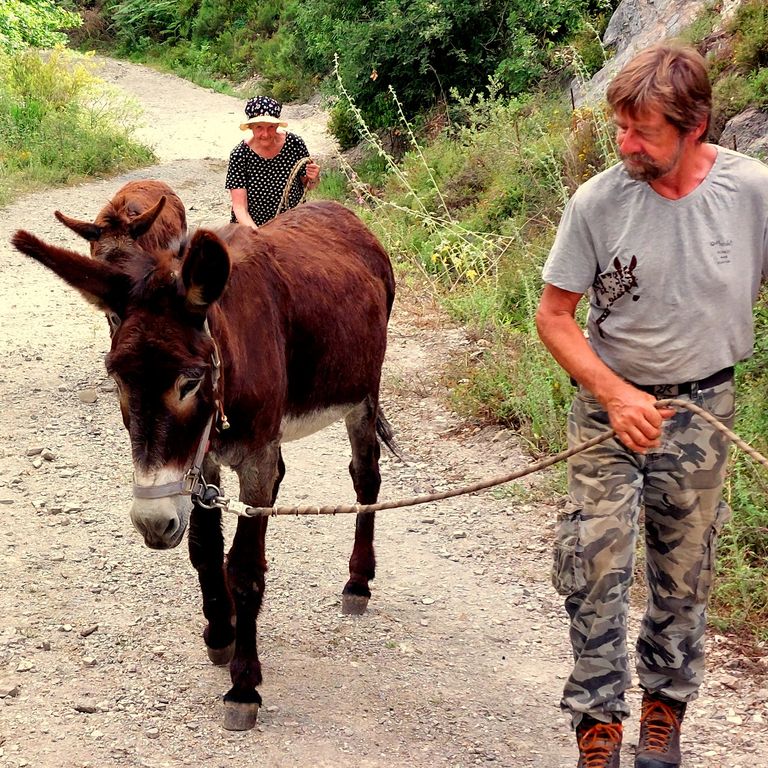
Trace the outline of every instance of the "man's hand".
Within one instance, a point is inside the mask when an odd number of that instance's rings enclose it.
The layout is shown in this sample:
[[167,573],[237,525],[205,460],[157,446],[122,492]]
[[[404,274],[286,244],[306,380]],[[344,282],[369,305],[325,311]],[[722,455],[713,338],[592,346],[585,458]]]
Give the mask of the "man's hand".
[[675,411],[669,408],[659,409],[655,406],[656,401],[653,396],[624,382],[602,401],[609,416],[610,422],[618,437],[629,449],[641,454],[652,448],[659,446],[663,420],[674,415]]

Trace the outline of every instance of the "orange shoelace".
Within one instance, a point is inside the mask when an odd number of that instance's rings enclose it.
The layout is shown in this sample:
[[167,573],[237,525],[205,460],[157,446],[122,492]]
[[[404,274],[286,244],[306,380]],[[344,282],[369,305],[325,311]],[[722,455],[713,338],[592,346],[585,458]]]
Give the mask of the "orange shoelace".
[[621,723],[597,723],[580,734],[578,741],[579,748],[583,759],[580,764],[585,768],[606,768],[615,750],[621,746],[623,728]]
[[643,742],[639,747],[644,750],[664,752],[668,749],[672,734],[680,730],[680,718],[671,706],[658,699],[648,698],[643,703],[643,709],[641,717],[643,725]]

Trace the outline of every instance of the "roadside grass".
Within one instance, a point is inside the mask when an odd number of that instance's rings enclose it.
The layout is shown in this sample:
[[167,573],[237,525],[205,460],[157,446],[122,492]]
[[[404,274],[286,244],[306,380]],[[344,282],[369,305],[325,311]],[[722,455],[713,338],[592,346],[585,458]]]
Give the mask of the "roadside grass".
[[361,204],[362,213],[395,260],[410,269],[456,322],[464,324],[473,338],[482,341],[483,354],[469,354],[450,361],[446,371],[451,407],[466,416],[500,423],[517,431],[534,455],[560,451],[565,443],[564,424],[571,390],[568,378],[540,343],[533,321],[541,287],[540,272],[571,187],[611,162],[613,149],[603,112],[583,109],[575,115],[562,99],[539,95],[510,99],[500,97],[492,82],[486,94],[455,102],[453,116],[443,133],[423,147],[401,109],[401,130],[409,150],[397,161],[378,134],[371,132],[340,81],[338,86],[370,149],[366,165],[345,169],[352,199]]
[[129,61],[145,65],[164,73],[174,74],[199,86],[217,92],[236,97],[241,95],[234,81],[228,79],[222,75],[211,71],[209,63],[209,51],[180,45],[173,47],[150,49],[139,52],[133,52],[125,54]]
[[90,72],[87,59],[62,48],[57,48],[44,55],[31,49],[12,54],[0,54],[0,205],[6,204],[20,194],[42,187],[66,184],[91,177],[111,174],[152,163],[152,151],[130,138],[137,111],[108,90]]
[[[713,614],[721,625],[746,631],[768,641],[768,475],[765,468],[734,447],[724,497],[732,507],[733,517],[726,527],[719,546],[719,577],[713,594]],[[764,289],[755,312],[755,355],[737,367],[737,414],[735,431],[764,456],[768,456],[768,339],[768,290]]]

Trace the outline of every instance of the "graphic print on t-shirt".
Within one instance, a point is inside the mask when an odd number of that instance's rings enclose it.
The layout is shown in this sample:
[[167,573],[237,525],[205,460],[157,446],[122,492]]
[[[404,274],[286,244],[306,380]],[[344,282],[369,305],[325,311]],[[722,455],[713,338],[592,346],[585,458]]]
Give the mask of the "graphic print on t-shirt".
[[[613,264],[614,270],[601,273],[597,275],[592,286],[597,303],[603,311],[596,321],[596,325],[600,336],[604,336],[601,326],[610,314],[612,306],[623,296],[630,293],[633,288],[637,288],[638,284],[635,274],[635,269],[637,265],[637,257],[633,255],[628,265],[624,267],[618,257],[614,258]],[[636,301],[641,297],[632,294],[632,300]]]

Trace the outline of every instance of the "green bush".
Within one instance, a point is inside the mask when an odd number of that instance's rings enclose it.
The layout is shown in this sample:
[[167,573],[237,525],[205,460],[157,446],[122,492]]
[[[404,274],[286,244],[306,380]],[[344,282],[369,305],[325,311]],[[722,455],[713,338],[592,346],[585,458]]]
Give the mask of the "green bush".
[[82,20],[78,14],[56,6],[52,0],[4,0],[0,6],[0,51],[12,52],[21,50],[29,46],[33,47],[48,48],[65,43],[67,38],[63,31],[81,26]]
[[329,112],[329,118],[327,127],[329,132],[335,137],[339,144],[341,150],[345,150],[354,146],[360,141],[361,135],[354,113],[350,110],[346,102],[339,100],[331,108]]
[[196,43],[212,43],[225,31],[230,31],[234,28],[244,28],[254,4],[245,0],[199,0],[199,2],[189,7],[185,20],[191,30],[191,38]]
[[18,191],[54,184],[63,184],[79,178],[113,172],[150,163],[153,159],[152,152],[130,139],[132,120],[130,111],[110,95],[90,73],[83,58],[77,59],[59,47],[44,58],[31,49],[12,54],[0,54],[0,172],[3,182],[0,192],[0,204],[7,203]]
[[287,25],[281,27],[275,34],[254,46],[252,65],[263,80],[263,90],[267,91],[275,98],[281,101],[290,101],[308,98],[317,83],[304,74],[297,52],[297,44],[294,31]]
[[371,128],[397,124],[397,110],[388,94],[390,85],[395,90],[407,115],[418,114],[447,96],[452,87],[465,94],[486,84],[489,74],[495,74],[507,93],[518,93],[531,87],[546,70],[553,44],[564,41],[582,25],[585,14],[603,11],[615,5],[614,0],[550,0],[546,4],[535,0],[487,0],[483,4],[466,0],[412,0],[406,3],[393,0],[373,4],[350,0],[305,0],[296,9],[296,33],[306,48],[306,63],[319,74],[329,71],[338,52],[340,75]]
[[755,106],[764,109],[768,106],[768,67],[763,67],[752,74],[749,78],[749,85],[752,95],[752,99]]
[[745,109],[750,103],[752,95],[747,79],[741,74],[732,72],[719,79],[713,86],[713,113],[727,120]]
[[119,47],[126,52],[132,52],[150,48],[153,44],[177,40],[180,36],[182,28],[182,19],[179,15],[179,7],[178,0],[110,0],[104,9],[110,15],[116,41]]
[[750,0],[739,7],[730,26],[735,31],[734,60],[737,65],[745,70],[768,66],[768,6],[764,0]]
[[[733,449],[725,495],[733,509],[733,517],[725,527],[719,547],[719,573],[714,595],[715,609],[726,626],[745,628],[768,637],[768,581],[765,576],[768,559],[768,485],[765,480],[765,470],[739,450]],[[755,351],[753,357],[737,367],[737,411],[735,431],[763,455],[768,454],[768,410],[764,407],[768,397],[768,296],[765,290],[759,299],[755,312]]]

